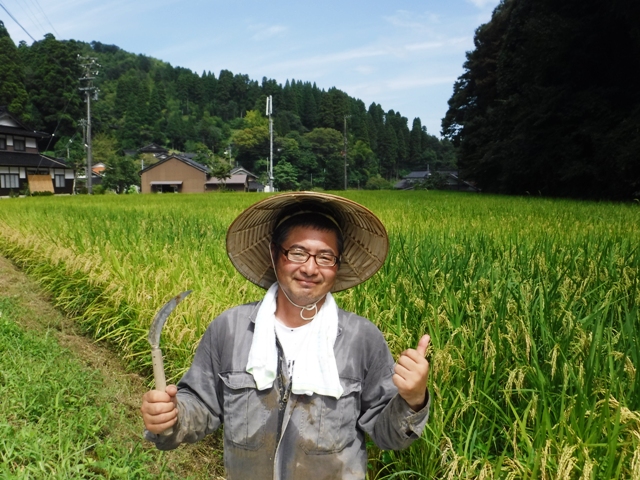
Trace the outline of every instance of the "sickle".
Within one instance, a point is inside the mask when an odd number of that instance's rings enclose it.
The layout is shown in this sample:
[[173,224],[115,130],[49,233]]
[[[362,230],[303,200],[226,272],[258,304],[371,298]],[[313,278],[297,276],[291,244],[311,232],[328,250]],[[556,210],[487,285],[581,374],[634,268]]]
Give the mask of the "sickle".
[[[162,352],[159,346],[161,333],[163,327],[168,317],[179,303],[193,291],[188,290],[174,297],[161,308],[156,315],[152,323],[149,331],[148,340],[151,346],[151,351],[153,368],[155,385],[155,389],[161,391],[166,391],[166,379],[164,369]],[[161,434],[164,435],[170,435],[173,429],[170,428]]]

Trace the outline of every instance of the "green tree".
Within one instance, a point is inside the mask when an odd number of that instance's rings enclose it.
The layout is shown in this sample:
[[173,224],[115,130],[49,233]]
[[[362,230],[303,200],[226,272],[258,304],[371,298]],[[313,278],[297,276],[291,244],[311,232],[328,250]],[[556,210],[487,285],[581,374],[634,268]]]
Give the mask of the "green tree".
[[342,155],[343,147],[343,137],[340,132],[330,128],[317,128],[304,135],[305,140],[308,142],[311,150],[316,157],[319,169],[322,173],[323,188],[328,189],[344,189],[344,159]]
[[153,84],[149,98],[149,107],[147,113],[147,124],[152,125],[157,125],[160,120],[162,119],[163,113],[166,109],[167,105],[167,100],[166,91],[162,82],[157,82]]
[[209,163],[210,172],[211,176],[220,180],[224,183],[227,179],[231,177],[231,166],[224,158],[213,156],[213,162]]
[[283,109],[288,111],[298,116],[299,110],[299,102],[297,89],[295,87],[295,80],[290,84],[289,80],[286,80],[282,95],[283,95]]
[[42,40],[33,43],[30,47],[18,50],[23,54],[23,61],[26,68],[25,85],[29,98],[31,124],[37,129],[61,135],[71,135],[75,132],[76,120],[84,116],[83,98],[78,91],[79,84],[78,80],[81,76],[81,69],[77,58],[80,51],[79,46],[74,42],[59,42],[52,34],[46,34]]
[[304,126],[307,130],[311,130],[317,126],[318,107],[316,103],[315,97],[313,92],[313,88],[310,83],[305,83],[302,89],[302,107],[300,115],[301,121]]
[[389,180],[398,176],[398,141],[395,130],[390,122],[386,122],[382,130],[378,143],[378,149],[377,154],[379,161],[379,170],[382,176]]
[[269,156],[270,143],[268,126],[262,124],[236,131],[233,136],[233,142],[238,150],[237,160],[246,168],[251,170],[255,161]]
[[640,191],[640,144],[634,131],[640,119],[640,95],[630,72],[640,70],[640,36],[637,20],[640,16],[639,2],[623,1],[613,5],[592,1],[569,0],[560,3],[549,0],[503,0],[495,10],[490,22],[478,28],[475,37],[475,50],[468,53],[463,73],[456,83],[443,124],[443,133],[458,149],[460,170],[467,179],[474,180],[486,191],[523,194],[527,192],[558,196],[622,199],[634,198]]
[[365,185],[370,177],[376,175],[378,172],[377,160],[374,153],[368,145],[361,140],[357,140],[355,144],[348,150],[349,168],[349,184],[360,187]]
[[194,161],[206,166],[207,166],[212,177],[214,177],[224,182],[227,179],[231,177],[231,166],[225,158],[219,156],[215,156],[213,152],[207,148],[207,146],[200,142],[195,142],[189,147],[198,154],[194,157]]
[[2,21],[0,21],[0,106],[7,106],[10,112],[28,122],[30,119],[25,116],[28,97],[24,84],[24,78],[23,74],[24,68],[20,57],[19,57],[17,48],[10,37]]
[[114,155],[108,160],[102,183],[103,188],[113,190],[117,193],[125,193],[131,185],[135,185],[140,186],[140,182],[139,169],[133,157]]
[[92,146],[92,159],[94,164],[101,162],[107,164],[113,161],[113,158],[117,156],[119,149],[117,139],[113,136],[103,132],[100,132],[93,137]]
[[66,165],[67,165],[74,170],[74,192],[78,174],[84,174],[86,171],[86,150],[80,138],[76,134],[70,138],[66,136],[60,137],[55,145],[53,156],[59,159],[64,159]]
[[211,151],[215,151],[216,146],[220,147],[222,143],[222,139],[225,137],[224,128],[224,124],[220,118],[210,116],[209,112],[207,109],[198,123],[198,135],[201,142],[211,147]]
[[348,101],[348,96],[343,92],[334,87],[330,89],[327,93],[322,96],[322,101],[320,105],[320,110],[319,114],[320,118],[320,124],[325,128],[330,128],[341,131],[343,128],[344,116],[349,114]]
[[393,184],[381,176],[382,175],[377,174],[369,178],[365,186],[365,189],[370,190],[388,190],[393,188]]
[[289,190],[296,190],[299,188],[298,173],[295,167],[290,163],[285,160],[280,160],[274,167],[274,187],[280,191]]
[[292,131],[285,137],[277,137],[275,145],[277,153],[278,159],[283,159],[294,165],[298,172],[298,178],[301,183],[306,180],[307,189],[311,187],[315,177],[317,183],[321,176],[321,170],[319,166],[317,158],[313,151],[311,143],[302,135],[297,131]]
[[420,118],[415,117],[413,121],[409,141],[409,158],[408,164],[411,169],[415,169],[421,165],[421,157],[423,149],[422,146],[422,127]]

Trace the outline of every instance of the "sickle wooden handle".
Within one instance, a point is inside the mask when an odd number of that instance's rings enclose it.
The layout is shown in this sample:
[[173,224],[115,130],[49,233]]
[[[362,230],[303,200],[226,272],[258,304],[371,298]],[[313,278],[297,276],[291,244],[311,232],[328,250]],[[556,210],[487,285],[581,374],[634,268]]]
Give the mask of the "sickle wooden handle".
[[[155,385],[155,389],[159,391],[166,391],[166,379],[164,369],[162,352],[159,347],[152,347],[151,351]],[[171,427],[166,430],[159,435],[166,436],[173,434],[173,428]]]

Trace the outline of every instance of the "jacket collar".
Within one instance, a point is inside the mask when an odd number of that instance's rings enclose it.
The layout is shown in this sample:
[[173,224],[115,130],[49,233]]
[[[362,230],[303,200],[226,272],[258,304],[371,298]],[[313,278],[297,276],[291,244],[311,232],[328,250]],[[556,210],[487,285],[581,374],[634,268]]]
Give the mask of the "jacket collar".
[[[337,337],[340,337],[343,331],[343,323],[346,319],[348,313],[339,307],[338,308],[338,328]],[[261,300],[254,304],[253,308],[249,315],[249,318],[252,324],[255,324],[255,319],[256,321],[257,314],[263,300]]]

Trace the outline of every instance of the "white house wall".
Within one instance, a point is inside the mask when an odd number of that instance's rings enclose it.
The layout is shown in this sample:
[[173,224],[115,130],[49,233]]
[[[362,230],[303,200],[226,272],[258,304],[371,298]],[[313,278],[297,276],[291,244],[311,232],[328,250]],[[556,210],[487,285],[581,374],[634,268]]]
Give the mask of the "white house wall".
[[0,173],[5,173],[18,174],[22,176],[19,178],[26,178],[22,175],[24,175],[24,168],[18,167],[0,167]]
[[14,121],[10,118],[5,116],[5,117],[0,118],[0,125],[2,126],[15,127],[19,127],[19,125]]
[[[65,175],[65,169],[61,169],[55,168],[56,169],[51,169],[51,178],[54,179],[55,177],[55,175]],[[67,178],[66,175],[65,178]],[[71,178],[73,178],[72,176]]]

